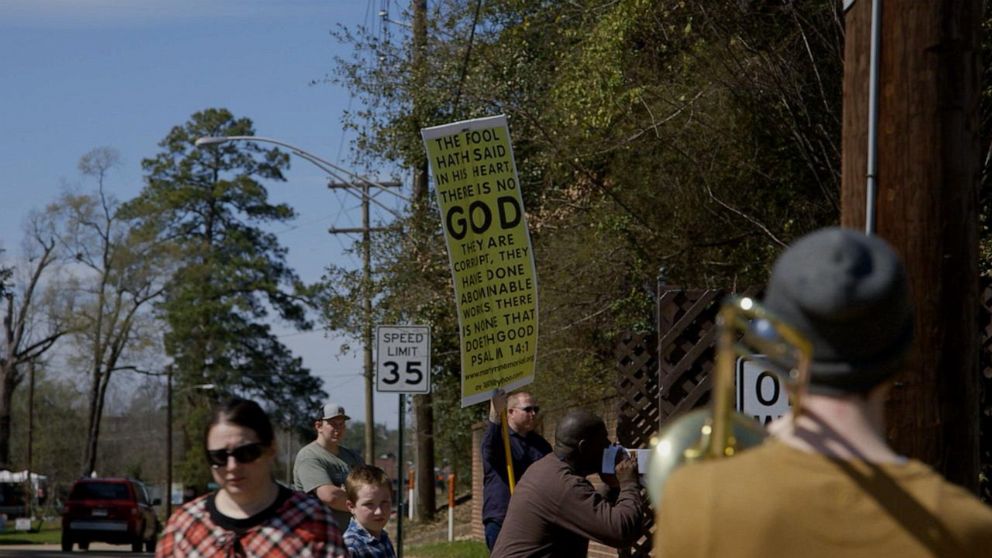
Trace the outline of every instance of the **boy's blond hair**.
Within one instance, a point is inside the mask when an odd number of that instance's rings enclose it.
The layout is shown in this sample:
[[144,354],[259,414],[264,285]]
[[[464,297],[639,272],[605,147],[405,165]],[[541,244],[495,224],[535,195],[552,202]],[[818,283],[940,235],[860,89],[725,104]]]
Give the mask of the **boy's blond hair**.
[[358,496],[358,492],[362,486],[371,485],[377,487],[386,487],[392,496],[392,486],[390,480],[383,469],[372,465],[360,465],[352,470],[347,477],[345,483],[345,489],[348,500],[353,503],[357,502]]

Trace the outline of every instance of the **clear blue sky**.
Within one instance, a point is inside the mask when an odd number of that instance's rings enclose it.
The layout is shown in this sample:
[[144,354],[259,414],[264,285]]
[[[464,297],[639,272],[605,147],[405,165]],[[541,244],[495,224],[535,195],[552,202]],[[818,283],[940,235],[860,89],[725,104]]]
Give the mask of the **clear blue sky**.
[[[95,185],[81,181],[76,165],[82,154],[105,145],[120,150],[123,165],[108,179],[108,190],[122,200],[136,196],[142,185],[141,159],[154,156],[170,127],[184,123],[193,112],[211,107],[226,107],[236,115],[253,119],[257,135],[280,139],[347,167],[350,137],[341,132],[342,112],[359,107],[342,87],[320,81],[334,71],[334,55],[350,56],[330,33],[338,25],[381,28],[382,0],[1,0],[0,9],[0,246],[8,251],[0,257],[8,264],[17,262],[27,213],[54,200],[67,182],[89,190]],[[328,262],[357,266],[359,260],[345,253],[352,239],[326,233],[329,227],[353,227],[361,223],[356,199],[326,190],[322,171],[294,156],[287,182],[268,185],[273,201],[289,203],[300,215],[290,226],[272,228],[289,251],[289,261],[305,280],[316,280]],[[364,417],[360,358],[337,358],[340,340],[319,333],[299,334],[278,323],[274,328],[324,383],[333,400],[343,403],[354,418]],[[376,421],[396,426],[397,395],[376,395]],[[405,4],[389,3],[390,17],[398,20]],[[398,39],[403,29],[392,26],[390,33]]]

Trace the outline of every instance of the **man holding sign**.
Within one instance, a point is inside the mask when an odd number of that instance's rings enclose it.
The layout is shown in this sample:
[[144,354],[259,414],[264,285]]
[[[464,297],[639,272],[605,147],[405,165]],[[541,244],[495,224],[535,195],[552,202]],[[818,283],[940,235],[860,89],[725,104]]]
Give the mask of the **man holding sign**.
[[484,474],[483,503],[483,522],[487,547],[492,550],[501,529],[510,498],[509,480],[500,424],[502,413],[506,411],[514,474],[518,480],[529,466],[552,451],[550,444],[541,436],[535,432],[539,410],[535,400],[529,393],[519,392],[508,396],[499,389],[491,400],[489,422],[481,440],[481,451]]

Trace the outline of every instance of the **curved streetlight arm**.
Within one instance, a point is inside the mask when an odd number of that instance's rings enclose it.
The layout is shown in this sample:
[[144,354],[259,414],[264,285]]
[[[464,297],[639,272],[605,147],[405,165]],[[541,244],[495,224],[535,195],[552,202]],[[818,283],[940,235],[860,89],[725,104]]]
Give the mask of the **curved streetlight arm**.
[[[325,172],[337,178],[339,173],[344,174],[354,181],[362,182],[371,186],[379,188],[409,203],[409,198],[389,190],[389,188],[378,182],[369,179],[340,166],[330,162],[291,144],[276,139],[260,136],[207,136],[198,138],[195,142],[196,147],[219,144],[234,141],[241,141],[270,143],[284,147],[300,157],[310,162]],[[381,208],[398,218],[402,219],[403,215],[375,200],[370,195],[370,200]],[[362,194],[346,189],[351,194],[362,200]]]

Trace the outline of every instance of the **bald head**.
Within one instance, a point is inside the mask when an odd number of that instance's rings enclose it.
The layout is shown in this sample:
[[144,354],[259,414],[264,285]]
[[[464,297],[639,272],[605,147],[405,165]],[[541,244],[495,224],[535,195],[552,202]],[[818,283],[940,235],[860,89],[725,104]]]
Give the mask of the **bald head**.
[[604,421],[596,415],[586,410],[576,410],[570,412],[558,422],[555,435],[555,453],[562,459],[573,465],[579,473],[588,474],[599,470],[603,451],[610,443]]

